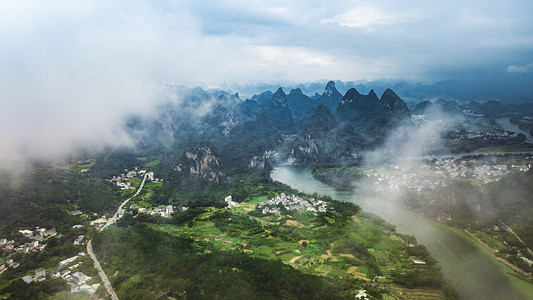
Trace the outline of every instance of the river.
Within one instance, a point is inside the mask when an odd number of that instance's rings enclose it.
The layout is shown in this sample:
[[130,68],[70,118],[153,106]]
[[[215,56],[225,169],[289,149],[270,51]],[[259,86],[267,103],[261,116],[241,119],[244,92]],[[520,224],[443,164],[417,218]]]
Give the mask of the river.
[[510,122],[510,118],[498,118],[494,120],[498,125],[502,127],[504,130],[519,133],[521,133],[525,135],[528,143],[533,143],[533,136],[529,133],[521,129],[516,125]]
[[501,263],[487,250],[468,237],[460,230],[448,227],[428,219],[409,210],[397,206],[392,202],[385,199],[363,199],[360,195],[344,191],[339,191],[313,178],[310,167],[281,166],[275,168],[271,175],[272,179],[285,183],[296,189],[309,193],[317,193],[330,196],[335,199],[357,203],[366,211],[375,213],[396,226],[399,232],[407,233],[415,236],[420,244],[425,245],[438,261],[442,269],[443,274],[453,283],[462,299],[533,299],[533,285],[516,278],[513,272]]

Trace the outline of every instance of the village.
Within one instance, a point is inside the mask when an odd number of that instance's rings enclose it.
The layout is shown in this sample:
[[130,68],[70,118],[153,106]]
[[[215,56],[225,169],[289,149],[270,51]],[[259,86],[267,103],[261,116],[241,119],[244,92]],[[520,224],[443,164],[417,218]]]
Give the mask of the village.
[[[451,179],[466,179],[473,180],[480,184],[487,184],[491,182],[499,181],[502,177],[511,172],[527,172],[532,168],[533,164],[529,163],[515,164],[494,164],[483,161],[479,161],[471,163],[463,159],[450,157],[446,158],[439,157],[420,166],[412,167],[400,167],[396,165],[389,165],[386,172],[377,172],[371,169],[366,175],[368,180],[372,181],[377,191],[398,190],[404,188],[419,191],[426,189],[434,190],[438,187],[446,187]],[[533,157],[527,157],[527,161],[532,161]]]
[[91,281],[92,277],[88,276],[82,272],[76,270],[83,262],[78,259],[88,255],[81,251],[78,255],[71,257],[59,262],[58,267],[47,274],[46,268],[39,268],[35,270],[35,275],[29,275],[22,277],[23,282],[29,283],[42,281],[47,279],[47,276],[51,278],[60,278],[66,281],[70,286],[71,293],[76,293],[85,292],[90,294],[94,294],[100,285],[98,277]]
[[[12,254],[19,252],[24,254],[31,253],[36,253],[45,251],[46,245],[46,241],[51,238],[60,236],[54,228],[50,229],[37,227],[35,230],[23,229],[18,231],[24,239],[31,240],[16,246],[15,240],[8,240],[4,238],[0,239],[0,249],[7,257],[6,262],[0,263],[0,274],[9,268],[16,269],[20,264],[12,259]],[[97,283],[90,286],[86,284],[91,278],[80,272],[73,270],[79,266],[82,262],[72,265],[70,265],[80,257],[87,255],[82,251],[78,255],[59,262],[58,268],[54,269],[49,275],[44,267],[36,269],[34,275],[26,275],[21,278],[24,282],[29,283],[47,280],[47,276],[51,277],[64,279],[71,287],[71,293],[86,292],[94,294],[99,284]],[[73,245],[83,245],[85,242],[85,235],[80,235],[73,241]],[[84,225],[74,225],[73,228],[80,228]]]
[[30,241],[16,245],[15,240],[9,240],[5,238],[0,238],[0,250],[5,256],[7,253],[7,262],[0,262],[0,274],[7,270],[9,268],[16,269],[20,264],[14,261],[11,255],[18,252],[23,254],[32,253],[36,253],[41,252],[46,248],[46,244],[42,242],[48,239],[57,235],[56,229],[51,229],[41,228],[37,227],[35,231],[24,229],[18,231],[23,237]]
[[[286,193],[280,193],[271,197],[261,196],[246,202],[236,203],[231,195],[224,198],[225,208],[212,208],[203,212],[187,224],[156,224],[156,228],[174,235],[192,236],[196,240],[213,243],[214,249],[239,249],[251,256],[278,260],[297,269],[319,275],[336,274],[363,281],[362,289],[354,290],[355,299],[370,299],[364,287],[377,288],[386,283],[392,282],[399,272],[405,270],[425,270],[429,268],[426,258],[417,254],[407,255],[407,250],[397,250],[405,246],[410,249],[416,245],[405,242],[404,238],[385,229],[374,231],[371,218],[365,214],[348,216],[338,213],[327,200]],[[373,269],[362,263],[363,256],[357,256],[350,247],[351,243],[319,243],[314,237],[335,228],[331,224],[340,224],[339,220],[344,219],[350,225],[345,230],[349,230],[356,226],[361,234],[379,234],[381,240],[388,240],[378,247],[369,249],[368,257],[375,257],[383,274],[379,274]],[[322,226],[316,227],[316,223],[304,220],[314,220],[318,217],[324,217]],[[350,235],[350,242],[361,239]],[[235,221],[232,222],[219,220],[219,218]],[[249,218],[258,222],[246,222]],[[293,214],[298,211],[304,214]],[[294,231],[299,233],[293,237]]]
[[[138,213],[145,213],[152,216],[159,216],[167,218],[171,217],[174,211],[174,207],[171,205],[161,205],[152,210],[148,210],[147,208],[139,208],[137,204],[132,204],[131,206],[130,204],[130,209],[129,213],[133,215],[133,210],[137,209]],[[182,210],[186,210],[186,208],[182,208]],[[125,213],[123,212],[122,216]]]
[[154,182],[161,183],[162,180],[154,177],[154,172],[148,172],[145,170],[139,170],[136,168],[131,171],[125,170],[126,173],[124,173],[119,176],[113,176],[109,181],[113,183],[115,186],[119,187],[123,190],[135,190],[137,187],[132,186],[131,179],[138,177],[142,177],[146,174],[148,180]]
[[[136,168],[131,171],[125,170],[125,172],[119,176],[113,176],[110,180],[112,183],[123,190],[134,190],[137,188],[131,184],[132,179],[146,175],[146,180],[155,183],[162,184],[162,180],[154,177],[154,172],[148,172],[145,170],[139,170]],[[122,207],[118,212],[117,219],[122,218],[127,213],[133,216],[134,212],[143,213],[153,216],[159,216],[167,218],[170,218],[174,211],[174,207],[171,205],[162,205],[155,207],[142,207],[138,204],[133,203],[129,207],[129,211]],[[91,225],[95,225],[101,228],[108,221],[105,216],[92,222]],[[186,208],[182,208],[182,210],[186,210]]]
[[[70,293],[83,293],[94,294],[100,284],[100,278],[92,278],[77,269],[84,263],[85,252],[79,252],[78,255],[68,258],[59,262],[58,267],[52,270],[40,267],[32,273],[22,277],[20,279],[29,284],[46,280],[48,278],[57,278],[65,280],[70,286]],[[18,233],[26,242],[21,242],[14,239],[0,238],[0,252],[4,258],[0,263],[0,274],[9,269],[16,269],[21,264],[13,259],[13,255],[17,253],[28,254],[41,252],[45,251],[47,240],[54,237],[60,239],[63,235],[58,233],[55,228],[36,227],[33,231],[26,228],[18,230]],[[116,215],[111,218],[104,215],[96,219],[89,221],[90,226],[99,230],[115,217],[115,221],[121,218],[127,213],[133,214],[133,210],[151,215],[157,215],[163,217],[171,217],[175,208],[171,205],[163,205],[150,209],[138,207],[136,204],[132,204],[127,212],[125,208],[119,208]],[[154,173],[136,169],[132,171],[125,170],[125,173],[119,176],[115,176],[109,181],[122,190],[137,189],[132,182],[135,178],[146,176],[147,180],[157,183],[161,183],[161,180],[154,177]],[[71,242],[75,246],[82,246],[86,245],[88,241],[85,235],[80,234]],[[89,216],[78,209],[74,209],[68,214],[88,218]],[[72,229],[80,229],[86,225],[81,224],[72,225]],[[87,169],[79,171],[82,173],[87,172]]]
[[290,211],[305,212],[320,212],[324,213],[327,212],[327,206],[326,202],[312,198],[308,200],[303,199],[298,196],[294,195],[286,195],[282,193],[273,198],[259,203],[257,206],[259,208],[263,208],[262,211],[263,214],[274,214],[281,215],[281,209],[283,208]]
[[499,140],[503,140],[511,138],[517,138],[519,137],[519,133],[504,131],[502,132],[469,132],[466,136],[467,139],[472,139]]
[[[442,174],[446,177],[453,178],[457,177],[460,178],[472,178],[478,180],[483,183],[487,183],[497,181],[502,177],[512,171],[526,172],[532,167],[532,163],[526,164],[493,164],[485,162],[481,163],[477,163],[473,166],[470,166],[466,160],[453,158],[442,158],[438,157],[432,164],[425,164],[424,167]],[[526,160],[531,161],[533,157],[527,157]]]
[[7,252],[12,252],[10,251],[26,253],[42,251],[46,246],[46,244],[41,244],[39,243],[49,238],[57,235],[56,229],[51,229],[41,228],[37,227],[35,231],[25,229],[23,230],[19,230],[20,235],[32,241],[19,245],[15,247],[15,240],[8,240],[5,238],[0,239],[0,250]]
[[[469,122],[461,121],[455,118],[447,118],[445,117],[437,121],[440,128],[445,128],[451,138],[460,141],[466,141],[469,143],[480,143],[479,148],[486,146],[497,144],[497,145],[520,143],[523,137],[521,133],[503,130],[482,125],[485,128],[480,131],[479,127],[475,130]],[[426,115],[412,114],[411,118],[414,124],[422,131],[429,130],[423,127],[433,118]],[[466,109],[461,112],[466,116],[470,117],[470,120],[484,120],[484,115],[471,110]],[[484,123],[481,121],[479,125]],[[470,127],[473,130],[469,130]]]

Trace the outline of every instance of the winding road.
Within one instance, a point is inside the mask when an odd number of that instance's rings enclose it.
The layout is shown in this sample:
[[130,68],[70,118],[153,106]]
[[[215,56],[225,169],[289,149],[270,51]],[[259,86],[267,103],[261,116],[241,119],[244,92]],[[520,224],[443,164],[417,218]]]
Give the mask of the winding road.
[[[103,283],[112,299],[113,300],[119,300],[119,299],[108,278],[101,266],[99,262],[94,254],[92,247],[92,238],[87,244],[87,251],[93,261],[95,268],[97,268],[99,275],[101,278]],[[102,228],[98,230],[101,231],[108,227],[110,225],[114,223],[118,220],[119,213],[123,208],[132,198],[136,196],[141,192],[146,180],[147,174],[145,174],[141,183],[135,194],[123,201],[115,213]]]
[[113,216],[113,217],[108,220],[108,222],[98,231],[101,231],[108,227],[110,225],[116,222],[116,220],[118,220],[119,216],[118,218],[119,213],[123,208],[132,198],[136,196],[141,192],[146,180],[147,174],[145,174],[141,183],[139,187],[134,195],[128,198],[124,201],[121,204]]

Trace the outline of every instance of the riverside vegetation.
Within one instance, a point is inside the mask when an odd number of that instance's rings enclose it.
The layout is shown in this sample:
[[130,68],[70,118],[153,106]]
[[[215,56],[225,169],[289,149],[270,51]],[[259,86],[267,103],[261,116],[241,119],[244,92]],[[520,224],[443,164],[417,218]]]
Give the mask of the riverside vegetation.
[[[4,216],[8,225],[20,222],[26,214],[42,210],[58,212],[45,218],[27,218],[21,226],[5,227],[4,235],[18,239],[16,229],[41,225],[54,226],[62,236],[50,239],[45,252],[15,255],[21,266],[3,273],[0,278],[0,295],[5,298],[40,298],[69,297],[68,286],[62,279],[48,279],[42,282],[26,284],[19,278],[42,266],[51,271],[59,262],[84,250],[83,246],[76,246],[71,243],[81,232],[93,240],[94,250],[118,295],[124,299],[237,297],[242,298],[270,298],[333,299],[352,298],[363,288],[370,298],[391,299],[403,293],[416,295],[420,298],[453,299],[457,296],[443,279],[438,266],[423,246],[417,245],[414,237],[396,232],[395,228],[377,216],[362,211],[354,204],[335,201],[328,197],[304,194],[262,176],[236,177],[231,185],[212,190],[213,201],[207,202],[175,199],[177,206],[188,205],[186,210],[180,209],[169,219],[140,212],[138,208],[159,206],[161,200],[157,197],[165,193],[164,184],[149,183],[140,195],[130,201],[128,211],[116,225],[98,234],[88,223],[102,213],[111,215],[114,209],[99,205],[103,198],[115,198],[118,207],[120,197],[129,195],[106,181],[90,178],[73,167],[69,169],[42,166],[30,175],[34,183],[33,190],[15,189],[5,181],[3,187],[10,194],[11,214]],[[264,214],[257,204],[283,193],[297,196],[305,199],[313,198],[327,202],[327,212],[302,212],[282,210],[280,214]],[[92,283],[100,281],[89,258],[83,258],[76,269],[92,277]],[[229,209],[219,195],[233,190],[241,198]],[[35,195],[58,195],[57,201],[43,200]],[[84,215],[73,215],[71,210],[83,208]],[[101,194],[91,192],[95,185],[100,185]],[[99,288],[97,294],[105,297],[105,289]],[[82,229],[73,229],[74,224],[84,225]],[[416,264],[414,260],[426,262]]]
[[[132,216],[127,215],[119,222],[118,226],[95,238],[95,249],[109,274],[113,274],[111,281],[118,294],[124,298],[135,299],[163,294],[173,297],[185,296],[192,298],[233,297],[242,298],[284,298],[327,299],[353,298],[362,288],[374,298],[388,298],[399,291],[419,293],[425,297],[438,299],[455,297],[453,289],[447,286],[435,261],[422,245],[417,245],[414,237],[397,233],[394,227],[375,215],[363,212],[354,204],[335,201],[328,197],[302,194],[274,182],[264,182],[262,187],[268,186],[269,193],[252,192],[253,196],[229,208],[223,208],[211,206],[190,208],[175,214],[171,219],[136,213]],[[329,211],[324,213],[300,212],[283,210],[281,214],[265,214],[256,206],[278,192],[295,193],[304,198],[314,198],[326,201]],[[418,265],[413,262],[413,256],[419,261]],[[146,285],[148,279],[152,284]]]
[[[317,179],[331,185],[346,189],[357,188],[363,182],[370,183],[375,189],[385,191],[393,189],[399,203],[437,221],[463,229],[492,250],[496,256],[511,263],[520,269],[526,280],[533,282],[531,278],[533,254],[531,250],[533,246],[533,208],[530,199],[532,192],[533,172],[529,167],[533,161],[530,154],[491,154],[489,155],[471,155],[456,159],[448,159],[447,167],[450,171],[432,169],[436,161],[427,161],[428,167],[410,169],[410,176],[403,176],[401,169],[384,165],[378,168],[368,166],[329,168],[314,168],[313,175]],[[417,169],[423,177],[425,181],[417,180]],[[381,182],[373,181],[373,178],[388,178]],[[487,167],[487,163],[497,170],[493,171]],[[462,174],[466,176],[450,176],[450,174]]]

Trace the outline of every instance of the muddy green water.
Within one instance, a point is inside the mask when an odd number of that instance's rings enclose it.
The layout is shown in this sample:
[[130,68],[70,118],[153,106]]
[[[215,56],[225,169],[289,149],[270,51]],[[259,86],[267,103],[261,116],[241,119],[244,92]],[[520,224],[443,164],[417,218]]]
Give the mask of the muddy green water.
[[397,226],[398,231],[414,235],[420,243],[425,245],[438,261],[445,276],[453,283],[460,295],[461,299],[533,299],[533,284],[528,283],[516,277],[515,273],[499,262],[495,258],[490,252],[465,235],[461,230],[448,227],[423,217],[409,210],[397,206],[385,199],[363,199],[354,193],[336,190],[332,187],[322,183],[314,178],[311,173],[311,169],[307,167],[281,166],[274,169],[271,175],[272,179],[285,183],[296,189],[309,193],[316,193],[329,196],[338,200],[354,202],[361,206],[364,210],[377,214],[389,222]]

